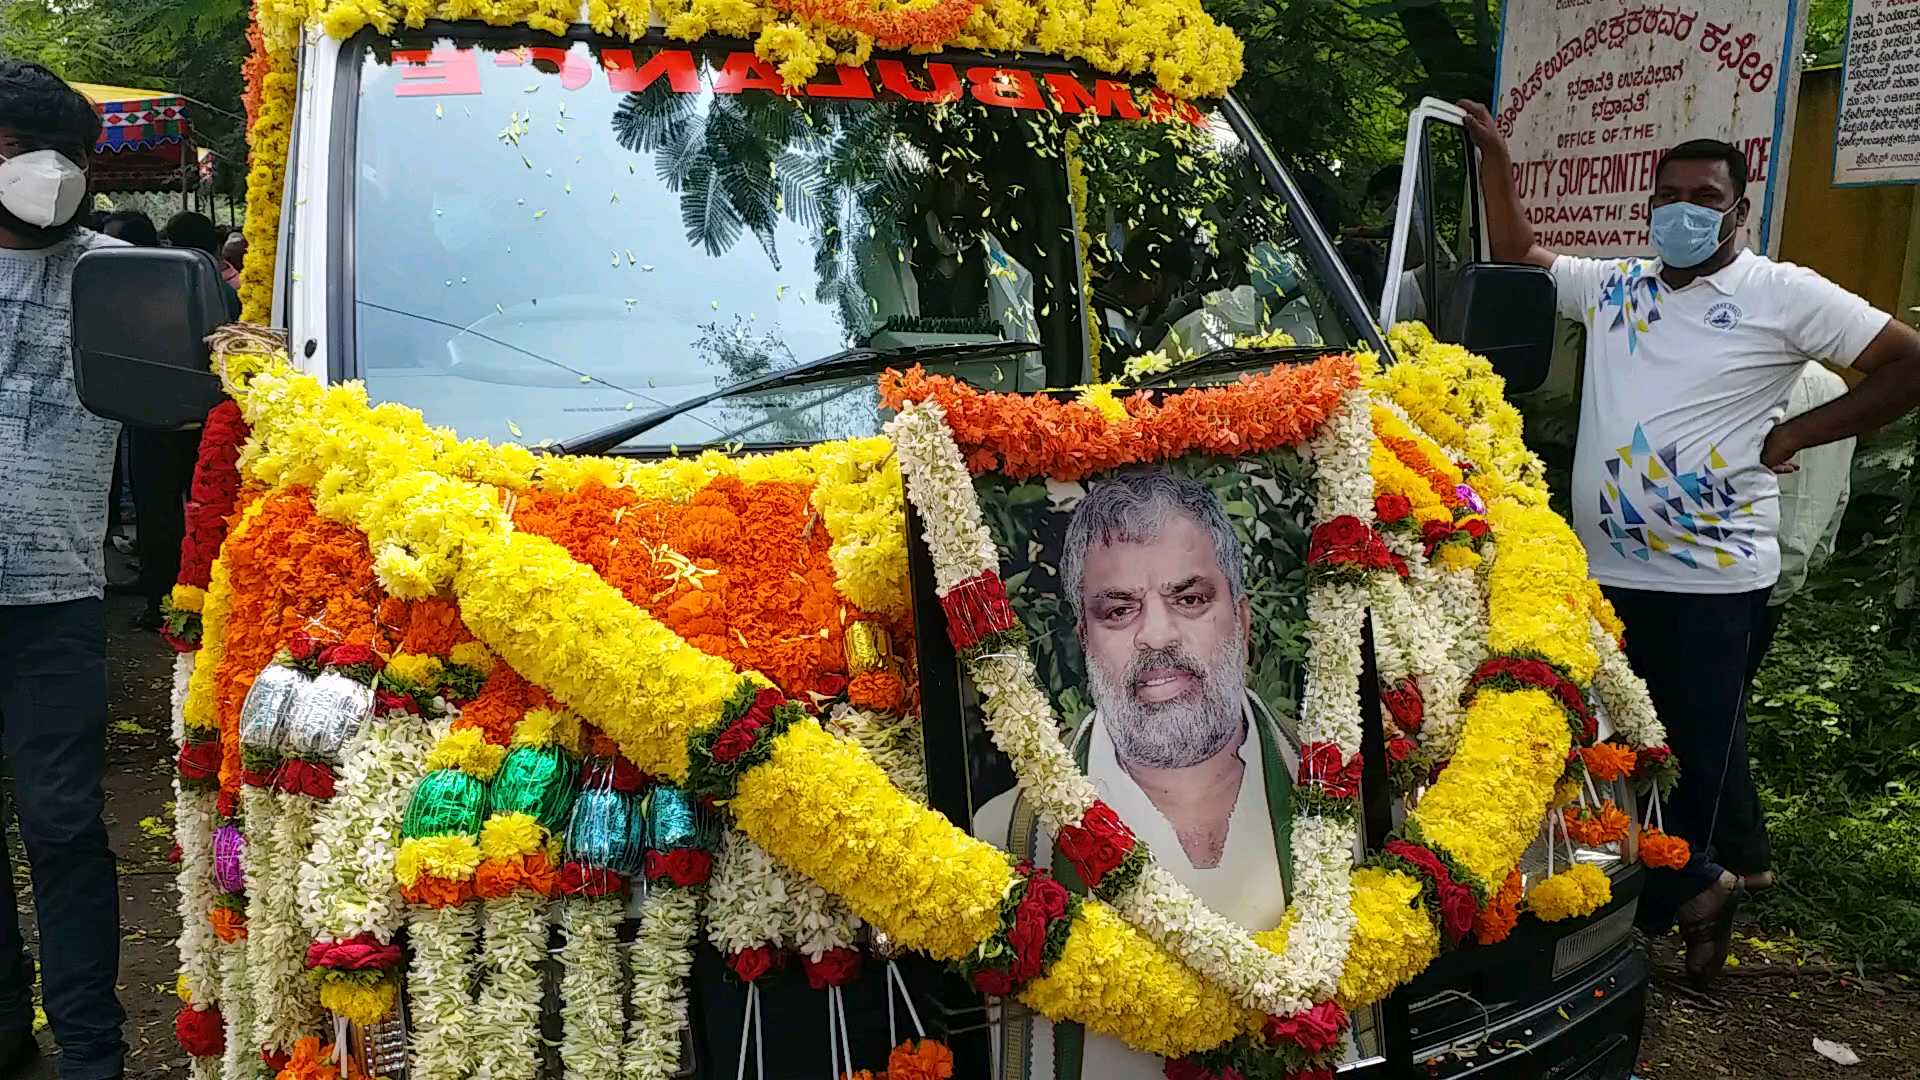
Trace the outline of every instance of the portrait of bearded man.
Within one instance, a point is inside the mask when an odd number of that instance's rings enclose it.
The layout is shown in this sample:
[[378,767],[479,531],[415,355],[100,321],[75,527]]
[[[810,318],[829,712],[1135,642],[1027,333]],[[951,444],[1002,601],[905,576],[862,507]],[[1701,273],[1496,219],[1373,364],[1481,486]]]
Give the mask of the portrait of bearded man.
[[[1059,568],[1060,585],[1085,662],[1086,691],[1094,710],[1071,735],[1075,762],[1158,862],[1214,910],[1252,929],[1278,925],[1285,912],[1292,776],[1297,772],[1297,739],[1247,687],[1252,619],[1246,555],[1218,496],[1202,481],[1158,469],[1120,471],[1091,481],[1067,524]],[[1006,1080],[1073,1075],[1113,1080],[1151,1080],[1161,1076],[1162,1060],[1069,1025],[1023,1017],[1004,1026],[996,1050],[998,1076]],[[1018,785],[985,802],[973,816],[973,834],[1079,885]]]

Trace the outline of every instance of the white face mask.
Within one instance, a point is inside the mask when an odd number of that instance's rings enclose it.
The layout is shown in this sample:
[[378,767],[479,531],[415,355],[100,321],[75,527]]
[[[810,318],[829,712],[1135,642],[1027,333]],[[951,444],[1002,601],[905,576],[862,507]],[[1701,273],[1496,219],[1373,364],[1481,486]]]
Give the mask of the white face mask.
[[65,155],[56,150],[43,149],[20,154],[0,161],[0,205],[22,221],[43,228],[63,225],[72,220],[87,192],[87,175]]

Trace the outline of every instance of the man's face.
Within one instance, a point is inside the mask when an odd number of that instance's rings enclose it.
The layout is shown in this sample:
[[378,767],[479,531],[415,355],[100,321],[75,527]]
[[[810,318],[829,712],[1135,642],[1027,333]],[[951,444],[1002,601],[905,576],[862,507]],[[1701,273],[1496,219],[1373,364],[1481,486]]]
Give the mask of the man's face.
[[1188,517],[1171,513],[1154,540],[1142,543],[1093,544],[1086,553],[1082,578],[1080,639],[1088,660],[1090,690],[1123,760],[1156,768],[1180,768],[1200,763],[1225,748],[1240,733],[1249,611],[1245,602],[1232,597],[1208,530]]
[[1745,224],[1749,204],[1747,199],[1736,196],[1732,178],[1724,160],[1677,160],[1667,162],[1656,177],[1656,187],[1649,199],[1649,211],[1674,203],[1685,202],[1720,210],[1733,210],[1722,223],[1721,239],[1729,238],[1738,227]]
[[[58,151],[84,171],[90,163],[89,147],[79,145],[55,145],[26,133],[6,128],[0,128],[0,160],[39,150],[50,149]],[[30,246],[38,246],[56,241],[74,230],[86,208],[85,199],[69,221],[45,227],[24,221],[0,205],[0,229],[12,234]]]

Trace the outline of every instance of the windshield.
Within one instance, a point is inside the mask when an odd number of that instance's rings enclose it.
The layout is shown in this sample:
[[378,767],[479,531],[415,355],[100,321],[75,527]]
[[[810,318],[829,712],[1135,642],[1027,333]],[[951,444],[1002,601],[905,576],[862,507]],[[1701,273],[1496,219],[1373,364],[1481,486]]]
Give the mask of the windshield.
[[[1001,390],[1032,390],[1143,370],[1238,342],[1346,345],[1353,335],[1307,265],[1283,200],[1271,192],[1224,115],[1082,73],[889,58],[824,74],[801,94],[781,94],[778,73],[747,51],[561,42],[513,47],[441,37],[403,37],[362,46],[353,159],[353,365],[375,399],[405,402],[466,434],[536,443],[559,440],[846,348],[1005,340],[1038,344],[1040,353],[948,365],[944,369]],[[714,401],[637,439],[648,446],[801,442],[872,433],[881,421],[870,377]]]

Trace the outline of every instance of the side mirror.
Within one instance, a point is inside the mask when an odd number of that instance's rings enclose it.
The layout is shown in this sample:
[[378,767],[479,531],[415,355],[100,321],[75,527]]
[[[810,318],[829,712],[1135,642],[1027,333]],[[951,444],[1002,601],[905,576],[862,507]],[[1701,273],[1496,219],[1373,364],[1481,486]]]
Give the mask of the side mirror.
[[176,431],[200,423],[224,395],[218,378],[211,370],[205,338],[228,320],[229,307],[217,268],[209,254],[188,248],[114,247],[89,251],[76,264],[72,287],[72,348],[76,391],[83,405],[95,414],[142,428]]
[[1525,393],[1541,386],[1550,372],[1556,326],[1556,292],[1550,272],[1533,265],[1497,263],[1472,263],[1461,268],[1436,331],[1440,340],[1457,342],[1472,352],[1486,356],[1505,381],[1509,393]]

